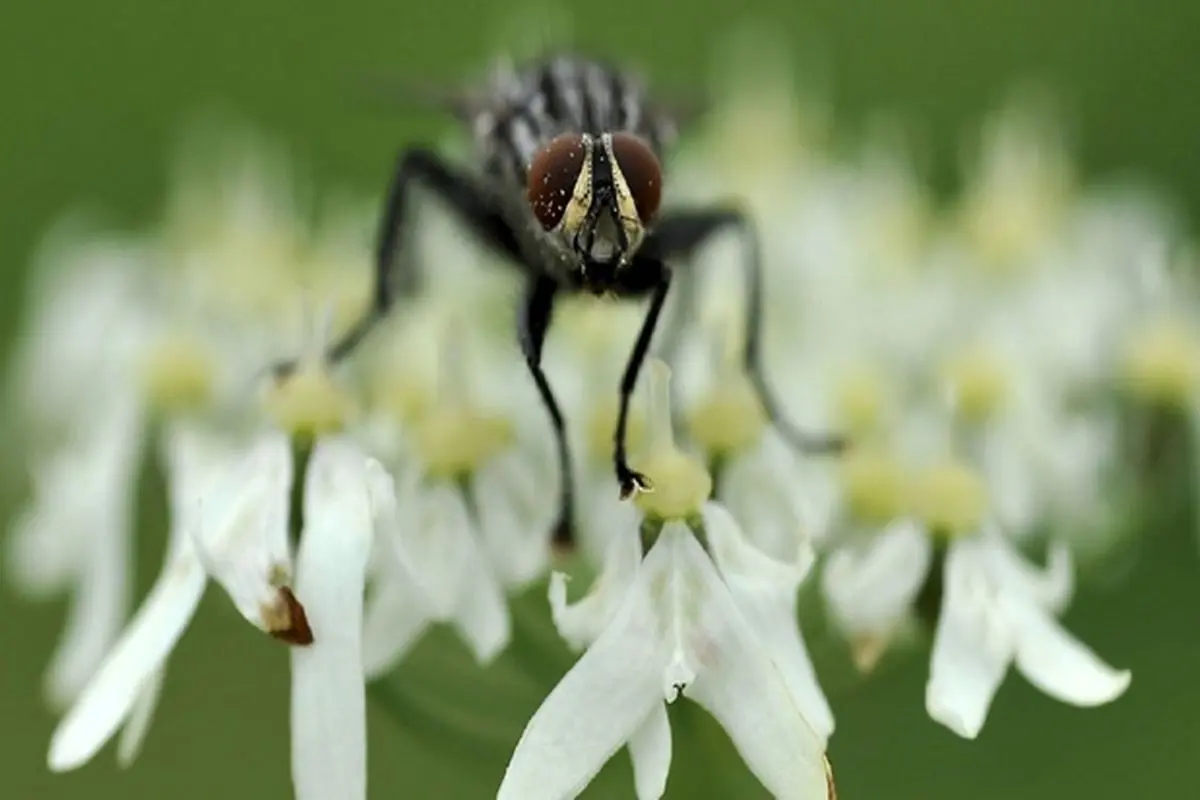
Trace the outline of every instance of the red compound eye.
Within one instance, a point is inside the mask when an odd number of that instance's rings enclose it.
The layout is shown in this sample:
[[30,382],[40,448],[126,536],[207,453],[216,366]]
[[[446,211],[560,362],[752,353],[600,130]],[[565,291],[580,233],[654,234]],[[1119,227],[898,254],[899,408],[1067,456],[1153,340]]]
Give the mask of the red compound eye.
[[575,133],[566,133],[555,138],[536,154],[528,171],[527,199],[535,216],[544,229],[552,230],[559,224],[572,198],[577,181],[583,168],[587,152],[582,135]]
[[662,172],[658,159],[652,149],[642,139],[627,133],[614,133],[611,138],[613,156],[624,178],[635,204],[642,223],[647,225],[658,212],[662,194]]

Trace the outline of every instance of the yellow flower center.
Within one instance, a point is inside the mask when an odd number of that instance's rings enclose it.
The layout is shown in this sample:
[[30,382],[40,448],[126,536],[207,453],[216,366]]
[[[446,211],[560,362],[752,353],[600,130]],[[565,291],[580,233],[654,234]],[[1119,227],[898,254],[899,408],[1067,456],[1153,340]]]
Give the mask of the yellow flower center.
[[914,491],[914,510],[933,534],[952,537],[973,533],[979,530],[986,509],[987,499],[984,485],[977,473],[959,461],[948,460],[934,465],[924,470],[916,477]]
[[1143,400],[1170,405],[1184,405],[1190,402],[1200,384],[1200,343],[1194,333],[1177,320],[1163,320],[1135,333],[1126,346],[1122,371],[1124,382],[1130,392]]
[[1008,388],[1008,381],[1004,365],[994,354],[983,348],[973,348],[949,359],[942,367],[942,377],[950,391],[956,413],[969,422],[982,422],[991,417],[1004,402]]
[[266,410],[279,428],[297,438],[314,439],[322,435],[342,430],[355,412],[354,401],[332,378],[324,365],[302,363],[295,372],[275,383],[268,391],[265,401]]
[[414,431],[417,450],[429,474],[435,477],[454,480],[469,476],[489,460],[510,446],[515,438],[513,427],[507,419],[460,406],[452,408],[439,408],[424,416],[418,423]]
[[147,355],[143,364],[143,378],[147,395],[154,406],[164,410],[195,410],[211,401],[215,383],[216,363],[210,351],[193,337],[175,336],[160,341]]
[[643,452],[634,461],[632,466],[643,473],[651,483],[651,491],[640,493],[633,500],[646,517],[663,520],[691,518],[698,514],[712,493],[712,479],[704,465],[698,460],[678,450],[674,444],[669,390],[670,370],[662,361],[654,360],[647,364],[646,375],[649,400],[647,418],[648,422],[647,441]]
[[847,505],[852,515],[864,523],[876,525],[886,524],[904,513],[906,481],[903,465],[892,455],[880,449],[865,446],[853,448],[840,458],[838,464]]
[[767,423],[767,417],[757,393],[746,376],[740,373],[723,378],[702,402],[693,407],[688,413],[687,421],[691,437],[712,456],[725,456],[754,446],[760,439]]
[[834,392],[834,403],[840,427],[856,440],[876,432],[883,426],[887,412],[886,392],[877,372],[861,368],[856,368],[839,377]]

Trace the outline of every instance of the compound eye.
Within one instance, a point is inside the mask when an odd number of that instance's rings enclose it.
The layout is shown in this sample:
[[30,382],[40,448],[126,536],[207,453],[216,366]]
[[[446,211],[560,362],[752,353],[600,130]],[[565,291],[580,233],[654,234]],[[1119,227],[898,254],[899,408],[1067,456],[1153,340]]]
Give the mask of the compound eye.
[[658,212],[662,193],[662,172],[658,159],[652,149],[642,139],[627,133],[614,133],[611,138],[612,152],[634,202],[640,219],[643,225],[648,224]]
[[528,171],[527,199],[535,216],[545,230],[552,230],[558,226],[572,200],[578,180],[587,159],[587,151],[582,134],[566,133],[555,138],[535,155]]

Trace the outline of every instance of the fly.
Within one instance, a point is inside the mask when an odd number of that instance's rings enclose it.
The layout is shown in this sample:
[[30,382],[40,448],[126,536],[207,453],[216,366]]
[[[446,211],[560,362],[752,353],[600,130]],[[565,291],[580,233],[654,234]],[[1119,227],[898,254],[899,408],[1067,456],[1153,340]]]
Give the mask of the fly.
[[614,432],[613,464],[622,499],[650,487],[646,477],[628,466],[626,444],[629,403],[661,316],[677,268],[685,279],[684,263],[716,234],[731,229],[740,232],[745,245],[743,264],[747,285],[743,363],[769,418],[797,448],[808,453],[835,452],[843,446],[839,437],[808,434],[787,423],[763,376],[760,349],[762,282],[758,238],[752,222],[735,204],[676,210],[662,210],[663,157],[677,137],[676,117],[655,101],[635,75],[604,61],[562,53],[519,65],[501,64],[480,87],[437,98],[472,134],[477,159],[472,169],[453,164],[429,147],[411,146],[400,153],[382,214],[376,249],[372,305],[362,317],[329,351],[332,362],[347,357],[396,303],[418,291],[419,277],[411,260],[397,257],[409,233],[411,190],[417,184],[438,196],[481,244],[505,257],[526,278],[515,331],[528,369],[553,424],[560,476],[559,514],[554,534],[557,545],[571,545],[574,507],[571,462],[563,413],[541,366],[542,349],[557,297],[580,292],[623,299],[649,299],[648,307],[619,385],[619,412]]

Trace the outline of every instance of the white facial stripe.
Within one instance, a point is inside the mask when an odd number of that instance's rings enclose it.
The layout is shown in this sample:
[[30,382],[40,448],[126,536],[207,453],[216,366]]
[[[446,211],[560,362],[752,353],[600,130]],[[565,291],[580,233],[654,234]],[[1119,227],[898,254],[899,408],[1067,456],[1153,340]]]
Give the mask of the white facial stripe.
[[569,236],[574,236],[584,222],[592,201],[592,164],[593,142],[590,136],[584,135],[582,139],[584,147],[583,162],[569,202],[558,227],[558,231]]
[[620,221],[631,250],[638,246],[644,233],[637,207],[627,182],[614,153],[611,134],[605,133],[601,138],[611,169],[615,194],[617,199]]

